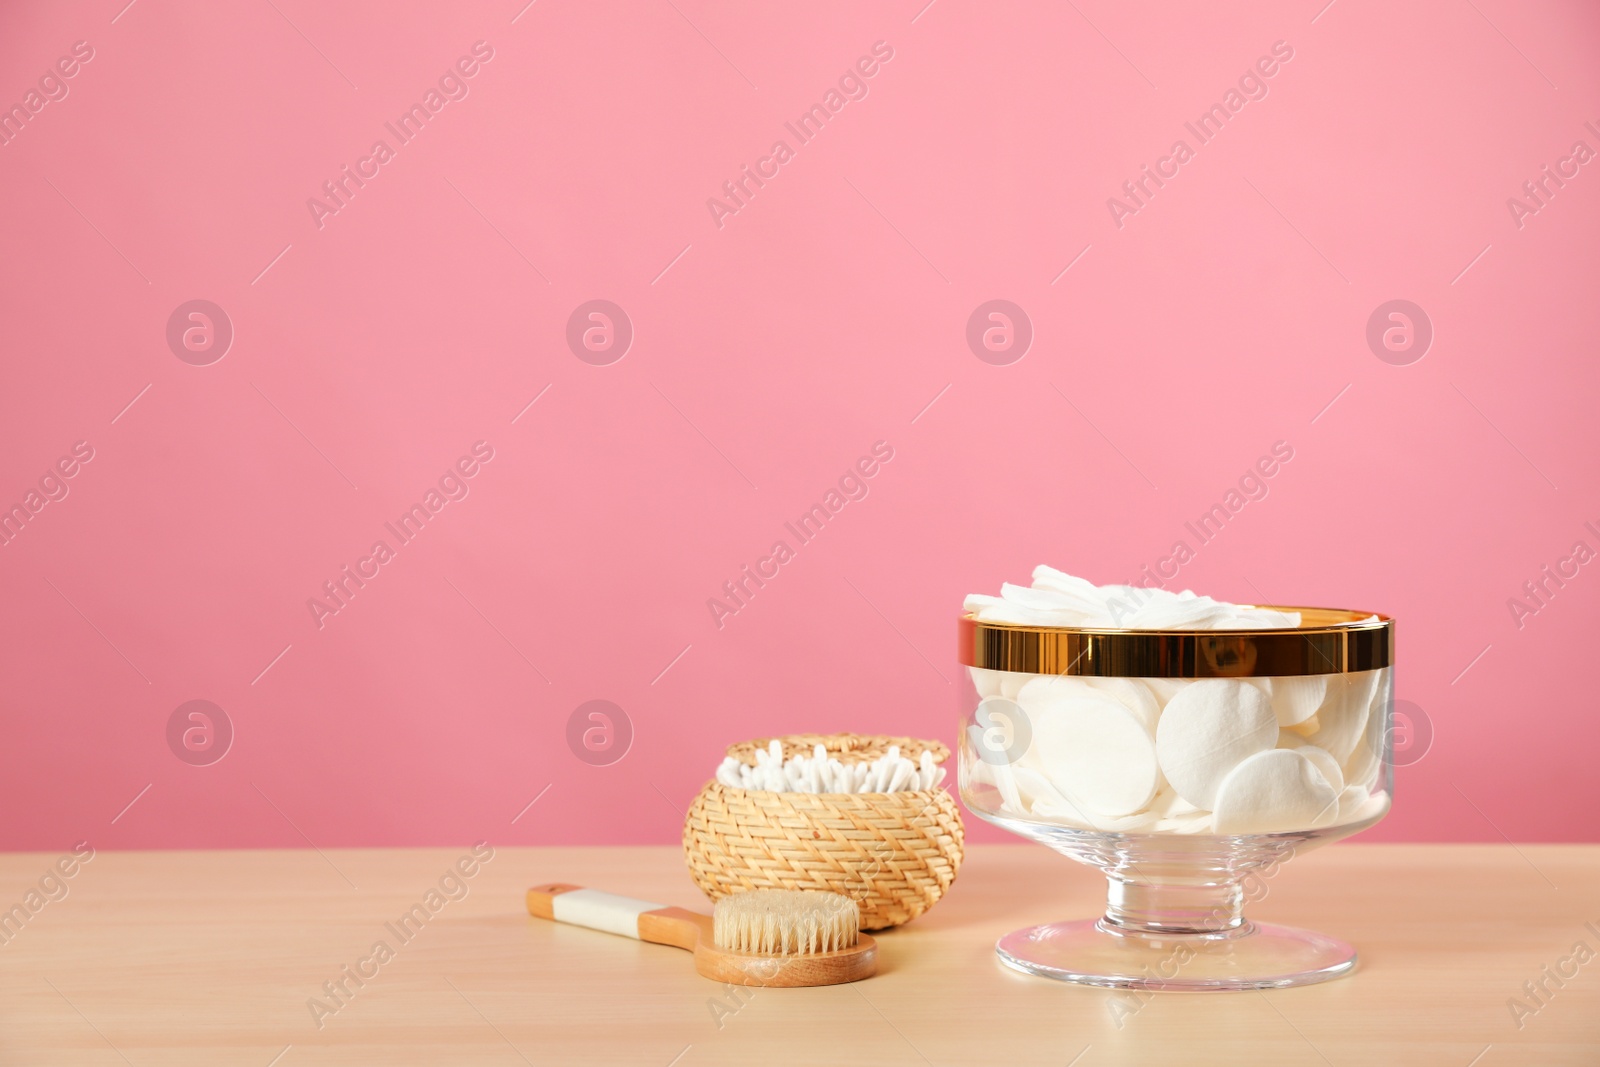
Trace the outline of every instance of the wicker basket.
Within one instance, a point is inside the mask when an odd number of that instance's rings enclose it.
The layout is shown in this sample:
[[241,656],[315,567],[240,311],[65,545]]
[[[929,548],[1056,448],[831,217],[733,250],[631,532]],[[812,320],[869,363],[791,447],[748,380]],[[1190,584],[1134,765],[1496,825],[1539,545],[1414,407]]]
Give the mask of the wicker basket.
[[[931,907],[954,880],[964,853],[964,827],[954,800],[944,788],[897,793],[821,794],[743,790],[712,781],[696,797],[687,812],[683,840],[689,870],[696,883],[713,900],[752,888],[819,889],[841,893],[858,901],[863,929],[872,930],[905,924]],[[786,756],[810,752],[817,743],[847,763],[873,760],[895,745],[915,763],[926,750],[943,765],[950,750],[938,741],[846,734],[779,737]],[[753,766],[755,751],[771,743],[764,739],[730,746],[727,754]]]

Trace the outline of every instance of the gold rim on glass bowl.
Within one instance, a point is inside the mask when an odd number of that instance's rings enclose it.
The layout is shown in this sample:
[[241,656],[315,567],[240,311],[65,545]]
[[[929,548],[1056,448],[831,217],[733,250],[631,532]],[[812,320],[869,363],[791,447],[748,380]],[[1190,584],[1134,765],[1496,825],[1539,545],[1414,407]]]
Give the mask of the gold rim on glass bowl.
[[1302,625],[1292,628],[1221,630],[1144,630],[1029,626],[979,621],[969,613],[959,618],[959,660],[964,665],[992,670],[1039,674],[1144,678],[1276,677],[1364,672],[1392,665],[1395,621],[1386,615],[1329,608],[1261,605],[1262,609],[1300,613]]

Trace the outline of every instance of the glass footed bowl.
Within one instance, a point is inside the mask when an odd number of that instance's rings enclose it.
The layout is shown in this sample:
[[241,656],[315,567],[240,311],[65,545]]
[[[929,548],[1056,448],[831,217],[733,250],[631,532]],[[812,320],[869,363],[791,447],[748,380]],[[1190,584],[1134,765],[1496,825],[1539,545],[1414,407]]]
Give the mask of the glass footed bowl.
[[962,727],[958,749],[961,799],[973,814],[1105,872],[1109,892],[1104,916],[1032,926],[1006,935],[996,945],[1002,963],[1025,973],[1081,984],[1151,990],[1239,990],[1311,984],[1348,974],[1357,964],[1353,946],[1319,933],[1250,921],[1244,905],[1265,895],[1267,877],[1295,854],[1373,826],[1388,811],[1392,789],[1393,619],[1349,610],[1281,607],[1301,615],[1300,627],[1268,630],[1140,631],[1034,627],[960,619]]

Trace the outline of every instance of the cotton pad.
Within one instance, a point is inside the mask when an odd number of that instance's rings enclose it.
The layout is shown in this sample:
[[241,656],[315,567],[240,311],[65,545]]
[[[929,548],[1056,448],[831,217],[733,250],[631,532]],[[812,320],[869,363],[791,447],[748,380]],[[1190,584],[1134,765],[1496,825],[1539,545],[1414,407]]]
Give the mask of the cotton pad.
[[1285,728],[1285,729],[1298,735],[1303,738],[1315,735],[1321,728],[1321,724],[1317,715],[1313,715],[1304,721]]
[[[969,768],[975,782],[991,784],[999,792],[1003,806],[1019,813],[1025,811],[1012,767],[1003,763],[991,763],[981,759],[970,760]],[[984,740],[982,728],[972,724],[967,731],[969,740],[975,751],[983,751]]]
[[1002,677],[1000,688],[1002,697],[1015,702],[1019,694],[1025,685],[1040,676],[1027,674],[1011,673],[1004,673]]
[[1183,689],[1189,684],[1186,680],[1173,678],[1148,678],[1140,680],[1150,690],[1156,699],[1159,706],[1164,708],[1171,698]]
[[1072,823],[1084,828],[1108,831],[1125,831],[1153,826],[1158,818],[1152,810],[1125,816],[1100,815],[1074,802],[1060,792],[1045,775],[1017,765],[1012,769],[1024,803],[1031,813],[1039,816]]
[[1369,790],[1359,785],[1349,785],[1341,792],[1339,798],[1339,822],[1351,822],[1356,812],[1360,810],[1366,803],[1370,796]]
[[1023,805],[1031,810],[1039,803],[1063,805],[1070,805],[1067,800],[1042,772],[1020,765],[1013,765],[1013,773]]
[[[1202,812],[1199,808],[1179,796],[1169,783],[1163,782],[1148,806],[1151,811],[1164,818],[1186,816]],[[1209,815],[1209,811],[1203,813]]]
[[1151,828],[1156,832],[1165,832],[1185,834],[1193,834],[1208,833],[1212,831],[1213,817],[1210,812],[1194,812],[1188,814],[1164,817],[1157,820]]
[[1381,764],[1380,758],[1386,742],[1385,731],[1392,728],[1390,703],[1392,690],[1392,674],[1387,670],[1380,670],[1369,707],[1367,722],[1361,738],[1345,761],[1343,769],[1346,783],[1363,785],[1370,789],[1375,786]]
[[1362,786],[1370,790],[1376,787],[1381,767],[1377,751],[1370,747],[1364,740],[1352,754],[1349,761],[1341,768],[1347,788],[1352,785]]
[[1318,729],[1306,736],[1308,740],[1324,748],[1342,763],[1350,757],[1366,729],[1370,714],[1370,709],[1378,680],[1379,670],[1334,676],[1329,682],[1327,699],[1317,713]]
[[1203,810],[1215,810],[1216,792],[1222,781],[1245,758],[1275,747],[1279,728],[1269,697],[1256,687],[1235,679],[1205,679],[1192,682],[1168,702],[1160,717],[1156,734],[1156,749],[1161,769],[1179,796]]
[[1285,628],[1299,626],[1299,614],[1228,603],[1197,595],[1187,590],[1177,593],[1158,586],[1097,585],[1042,565],[1033,571],[1031,587],[1005,583],[1000,596],[973,594],[966,597],[963,608],[981,621],[1017,625],[1134,629],[1197,629]]
[[1264,679],[1280,726],[1287,727],[1303,722],[1316,714],[1326,698],[1328,690],[1328,675],[1312,675],[1307,676]]
[[1154,694],[1143,682],[1137,679],[1088,677],[1083,680],[1089,687],[1115,699],[1131,712],[1143,725],[1153,735],[1161,711],[1161,706]]
[[1076,825],[1081,828],[1107,832],[1134,832],[1153,828],[1159,820],[1153,813],[1147,811],[1125,816],[1114,816],[1099,814],[1085,809],[1066,800],[1040,799],[1034,803],[1033,812],[1038,815]]
[[975,689],[981,699],[1003,695],[1001,690],[1003,681],[1006,676],[1003,672],[975,667],[968,667],[969,673]]
[[1028,714],[1047,709],[1060,701],[1082,693],[1088,689],[1079,679],[1067,676],[1045,675],[1017,676],[1027,678],[1026,683],[1019,689],[1015,698]]
[[1129,711],[1153,734],[1161,709],[1153,693],[1141,682],[1135,679],[1068,676],[1036,676],[1018,692],[1017,701],[1030,714],[1034,706],[1045,706],[1048,701],[1064,699],[1071,696],[1100,694],[1114,699]]
[[1294,749],[1271,749],[1248,757],[1231,771],[1219,786],[1214,810],[1216,833],[1224,834],[1266,833],[1308,829],[1329,824],[1339,815],[1339,794],[1309,759]]
[[1038,697],[1024,707],[1031,720],[1033,739],[1048,778],[1066,798],[1090,815],[1127,816],[1147,807],[1160,781],[1155,746],[1147,729],[1134,713],[1112,698],[1092,691],[1063,696]]
[[1040,565],[1033,570],[1033,589],[1050,591],[1059,595],[1073,609],[1087,616],[1101,613],[1104,608],[1104,597],[1099,588],[1087,580],[1066,574],[1048,566]]
[[1343,772],[1339,763],[1330,753],[1318,746],[1305,741],[1297,735],[1285,730],[1280,730],[1278,748],[1295,751],[1311,761],[1336,792],[1342,791],[1345,784]]
[[1002,587],[1001,600],[1029,609],[1045,611],[1074,613],[1087,617],[1098,614],[1100,605],[1071,594],[1064,593],[1045,588],[1033,588],[1004,583]]
[[1350,813],[1348,817],[1342,819],[1346,822],[1359,822],[1379,817],[1387,811],[1390,805],[1390,798],[1386,791],[1378,790],[1370,793],[1367,799]]

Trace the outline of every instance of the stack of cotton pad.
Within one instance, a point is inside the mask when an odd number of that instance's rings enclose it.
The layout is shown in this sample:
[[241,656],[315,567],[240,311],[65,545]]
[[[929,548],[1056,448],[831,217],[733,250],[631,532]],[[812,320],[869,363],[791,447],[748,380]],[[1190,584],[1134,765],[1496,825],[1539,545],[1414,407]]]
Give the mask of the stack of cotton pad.
[[1121,585],[1100,586],[1044,565],[1034,568],[1032,587],[1003,584],[1001,597],[976,594],[967,597],[963,607],[981,621],[1025,625],[1133,629],[1249,629],[1299,626],[1299,614],[1225,603],[1187,591],[1176,594],[1164,589]]
[[[1005,761],[967,760],[968,774],[996,788],[1001,814],[1104,831],[1231,835],[1309,830],[1365,820],[1386,810],[1389,797],[1378,788],[1389,671],[1279,678],[1133,679],[1021,674],[969,668],[981,700],[978,723],[1027,723],[1028,746]],[[1225,629],[1297,626],[1293,615],[1156,590],[1134,590],[1140,599],[1125,616],[1116,602],[1130,587],[1101,587],[1041,566],[1031,590],[1007,585],[1003,597],[968,597],[967,608],[983,620],[1035,625],[1167,629]],[[969,726],[970,742],[984,752],[982,726]]]

